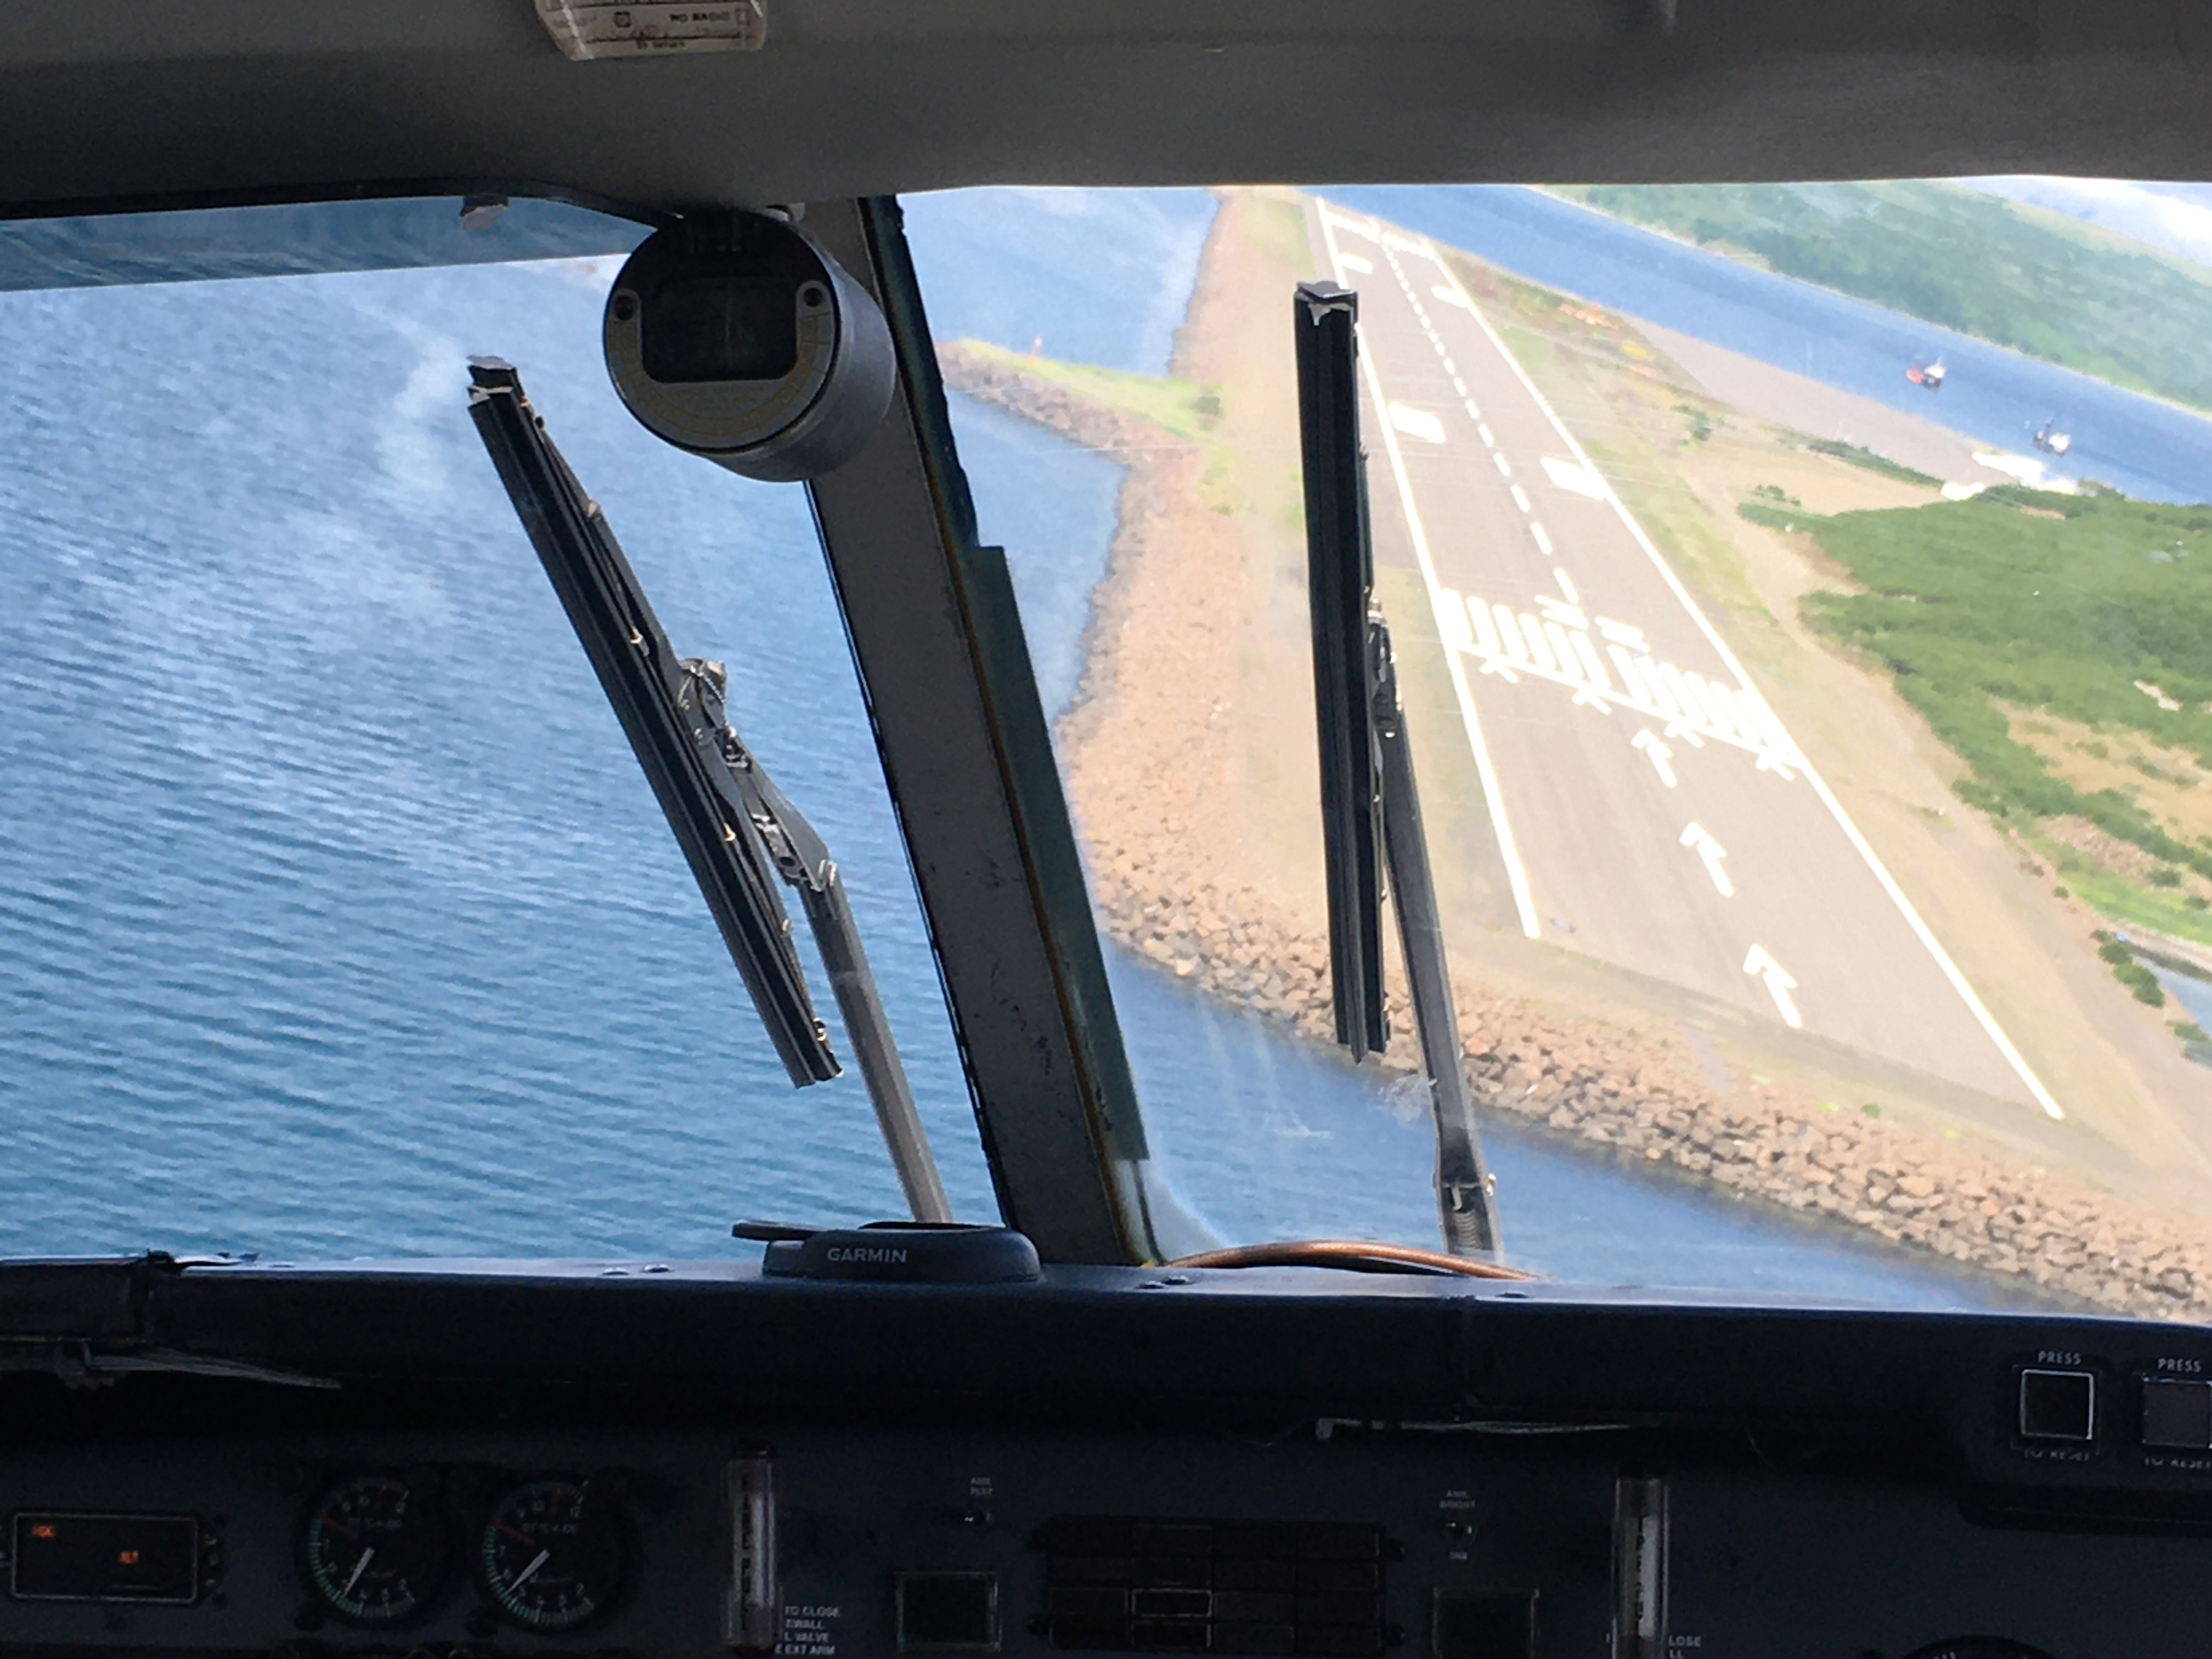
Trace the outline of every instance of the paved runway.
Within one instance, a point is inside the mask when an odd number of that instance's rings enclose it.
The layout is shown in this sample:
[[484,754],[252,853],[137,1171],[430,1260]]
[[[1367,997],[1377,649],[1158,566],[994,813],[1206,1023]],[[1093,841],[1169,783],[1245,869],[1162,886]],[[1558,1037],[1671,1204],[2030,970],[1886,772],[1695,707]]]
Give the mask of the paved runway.
[[[1359,292],[1365,423],[1378,557],[1419,567],[1425,580],[1495,832],[1499,859],[1523,933],[1737,1005],[1760,1016],[2060,1115],[2060,1109],[1920,918],[1676,575],[1525,375],[1443,259],[1425,239],[1323,205],[1317,210],[1336,281]],[[1470,854],[1439,846],[1439,861]]]

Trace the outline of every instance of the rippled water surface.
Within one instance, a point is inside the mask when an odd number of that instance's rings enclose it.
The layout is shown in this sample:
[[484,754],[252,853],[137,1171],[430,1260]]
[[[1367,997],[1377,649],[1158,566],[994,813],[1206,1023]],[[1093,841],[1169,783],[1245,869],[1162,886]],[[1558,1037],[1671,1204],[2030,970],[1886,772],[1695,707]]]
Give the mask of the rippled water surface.
[[[446,1253],[717,1255],[737,1215],[854,1220],[897,1212],[897,1195],[856,1079],[793,1093],[768,1047],[674,846],[465,417],[465,356],[489,351],[516,362],[555,437],[610,514],[678,648],[729,663],[733,718],[838,853],[957,1209],[982,1219],[990,1194],[926,941],[801,492],[743,482],[649,440],[607,390],[596,342],[607,267],[578,262],[0,295],[0,1253],[216,1248],[287,1255]],[[1379,1084],[1119,960],[1115,980],[1157,1141],[1185,1194],[1230,1237],[1346,1232],[1429,1237],[1426,1133]],[[1152,371],[1164,366],[1212,206],[1205,196],[988,193],[915,204],[913,235],[937,330]],[[1945,1302],[1986,1300],[1985,1288],[1501,1131],[1493,1146],[1518,1250],[1557,1272]],[[1000,415],[956,410],[986,536],[1008,545],[1048,706],[1066,702],[1112,526],[1117,471]]]

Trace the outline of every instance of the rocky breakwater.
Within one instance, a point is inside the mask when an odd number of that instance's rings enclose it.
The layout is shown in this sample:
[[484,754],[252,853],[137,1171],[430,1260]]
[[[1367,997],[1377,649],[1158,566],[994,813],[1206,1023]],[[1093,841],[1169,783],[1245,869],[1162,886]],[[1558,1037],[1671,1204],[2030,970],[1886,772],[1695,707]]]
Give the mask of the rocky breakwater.
[[[1258,885],[1243,832],[1224,712],[1241,693],[1239,657],[1218,601],[1222,573],[1240,556],[1231,520],[1200,502],[1204,457],[1138,416],[1095,404],[1006,357],[951,344],[939,353],[949,386],[1115,457],[1127,466],[1109,574],[1095,601],[1084,684],[1058,735],[1103,926],[1120,943],[1220,1001],[1253,1011],[1319,1042],[1330,1037],[1326,943],[1317,871],[1309,891]],[[1625,1162],[1663,1167],[1747,1202],[1866,1232],[1989,1273],[2013,1276],[2062,1297],[2134,1315],[2212,1319],[2212,1224],[2120,1200],[2080,1183],[1790,1091],[1765,1085],[1724,1095],[1674,1045],[1497,994],[1462,967],[1455,988],[1471,1079],[1483,1109]],[[1401,1035],[1385,1063],[1413,1065],[1411,1038]]]

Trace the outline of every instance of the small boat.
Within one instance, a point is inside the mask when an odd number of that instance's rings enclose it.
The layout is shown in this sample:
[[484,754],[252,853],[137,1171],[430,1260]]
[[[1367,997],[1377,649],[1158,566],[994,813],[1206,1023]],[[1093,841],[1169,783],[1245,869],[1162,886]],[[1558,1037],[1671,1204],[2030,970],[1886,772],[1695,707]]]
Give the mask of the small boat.
[[1917,360],[1906,371],[1906,380],[1931,392],[1940,391],[1948,374],[1947,367],[1940,357],[1924,364]]
[[2073,441],[2072,434],[2058,426],[2054,417],[2045,422],[2033,435],[2033,441],[2037,448],[2056,456],[2064,456],[2070,449]]

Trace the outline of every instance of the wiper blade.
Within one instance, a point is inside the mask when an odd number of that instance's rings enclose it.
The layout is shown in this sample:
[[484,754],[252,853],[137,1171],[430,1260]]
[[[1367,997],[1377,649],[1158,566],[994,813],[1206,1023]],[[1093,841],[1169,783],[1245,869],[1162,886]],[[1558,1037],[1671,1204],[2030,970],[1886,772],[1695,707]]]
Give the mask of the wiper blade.
[[471,414],[520,515],[683,849],[765,1025],[796,1085],[839,1076],[841,1069],[811,1004],[789,921],[769,878],[778,876],[799,893],[909,1209],[917,1221],[950,1221],[952,1214],[836,865],[817,833],[777,787],[727,720],[724,665],[675,653],[611,529],[542,428],[511,365],[480,359],[472,362]]
[[1371,532],[1358,422],[1356,294],[1327,283],[1300,284],[1294,304],[1336,1036],[1358,1060],[1388,1044],[1381,944],[1383,861],[1387,863],[1431,1099],[1440,1224],[1449,1252],[1496,1258],[1501,1249],[1491,1178],[1481,1153],[1389,628],[1373,603]]
[[131,1374],[185,1375],[288,1387],[334,1390],[343,1387],[338,1380],[246,1361],[160,1347],[141,1347],[114,1351],[81,1339],[0,1338],[0,1373],[36,1373],[53,1376],[68,1389],[106,1388]]
[[795,1085],[803,1086],[841,1074],[825,1027],[812,1007],[787,918],[770,880],[768,854],[750,816],[729,811],[680,704],[690,676],[672,647],[611,529],[544,431],[512,365],[481,358],[471,362],[471,413],[506,489],[664,811],[781,1060]]
[[1364,460],[1360,446],[1353,337],[1356,297],[1327,284],[1304,284],[1298,289],[1296,337],[1326,880],[1335,1036],[1359,1060],[1388,1043],[1382,947],[1382,794],[1370,703],[1372,562]]
[[156,1288],[191,1269],[249,1266],[254,1258],[224,1255],[179,1257],[160,1250],[133,1257],[0,1261],[0,1373],[48,1374],[71,1389],[106,1387],[131,1373],[185,1375],[322,1389],[337,1389],[338,1381],[228,1356],[181,1349],[153,1341],[149,1311]]

